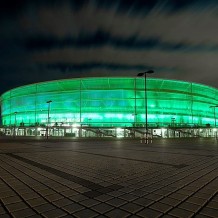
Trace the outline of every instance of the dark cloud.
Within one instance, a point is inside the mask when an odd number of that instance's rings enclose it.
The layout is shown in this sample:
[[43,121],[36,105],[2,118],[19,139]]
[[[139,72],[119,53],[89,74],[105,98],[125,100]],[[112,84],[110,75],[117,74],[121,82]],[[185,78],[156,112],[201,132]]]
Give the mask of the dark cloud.
[[177,43],[169,42],[164,42],[158,37],[138,39],[137,35],[135,35],[125,38],[117,36],[113,36],[108,32],[106,32],[99,30],[91,35],[85,34],[81,34],[75,38],[69,37],[63,38],[59,38],[47,36],[36,36],[25,39],[23,43],[25,48],[31,51],[44,50],[49,50],[53,49],[70,47],[75,48],[88,48],[99,47],[108,45],[112,47],[118,48],[133,49],[156,49],[172,51],[182,51],[186,50],[191,51],[218,51],[218,45],[195,45],[181,42]]
[[216,80],[218,68],[218,28],[217,19],[218,5],[217,1],[183,0],[152,0],[148,1],[142,0],[59,0],[25,0],[15,1],[9,0],[0,2],[0,61],[1,81],[0,92],[25,84],[55,79],[86,76],[134,76],[140,71],[152,69],[157,73],[153,76],[174,79],[182,79],[206,84],[218,87]]
[[52,37],[40,36],[36,36],[33,38],[26,39],[24,42],[25,46],[28,50],[45,50],[57,48],[72,47],[81,48],[88,47],[86,48],[92,47],[96,47],[108,45],[119,48],[136,49],[149,49],[156,48],[169,50],[182,49],[186,49],[190,46],[180,43],[176,44],[163,42],[157,38],[141,39],[137,39],[137,35],[131,36],[127,38],[116,37],[110,36],[112,34],[99,30],[91,35],[86,34],[82,34],[75,38],[70,37],[62,39]]
[[95,69],[107,69],[117,71],[122,70],[131,70],[142,71],[145,69],[155,68],[151,66],[141,65],[133,65],[123,64],[103,63],[96,63],[97,62],[93,63],[75,64],[60,63],[44,65],[41,66],[50,69],[58,69],[63,72],[70,71],[72,72],[73,71],[79,72],[84,71]]

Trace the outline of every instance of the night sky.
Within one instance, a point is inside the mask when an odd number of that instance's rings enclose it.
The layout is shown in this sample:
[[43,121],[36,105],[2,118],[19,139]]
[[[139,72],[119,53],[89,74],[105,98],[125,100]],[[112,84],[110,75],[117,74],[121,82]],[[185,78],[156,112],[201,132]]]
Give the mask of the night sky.
[[138,0],[92,0],[88,1],[82,0],[75,1],[55,0],[22,0],[18,1],[4,0],[0,4],[0,94],[12,88],[31,83],[57,79],[100,76],[135,76],[140,72],[152,69],[156,72],[151,76],[160,78],[179,79],[207,84],[218,88],[218,1],[204,0],[200,1],[184,0],[152,1]]

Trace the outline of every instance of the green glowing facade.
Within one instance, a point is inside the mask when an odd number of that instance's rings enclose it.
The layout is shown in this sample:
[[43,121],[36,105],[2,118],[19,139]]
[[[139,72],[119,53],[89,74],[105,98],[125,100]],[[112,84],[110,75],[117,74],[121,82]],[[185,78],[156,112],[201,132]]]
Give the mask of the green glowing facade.
[[[63,123],[69,125],[77,125],[99,127],[140,127],[145,125],[145,93],[144,78],[114,77],[108,78],[85,78],[60,80],[38,83],[24,86],[13,89],[5,93],[1,97],[1,106],[2,124],[6,126],[18,125],[31,126],[44,124],[55,125],[62,125]],[[191,126],[204,126],[207,124],[214,126],[216,122],[215,117],[215,113],[216,108],[211,106],[218,105],[218,91],[216,88],[194,83],[181,81],[147,78],[147,101],[148,127],[166,127],[170,125]],[[50,103],[45,103],[48,101],[53,101]]]

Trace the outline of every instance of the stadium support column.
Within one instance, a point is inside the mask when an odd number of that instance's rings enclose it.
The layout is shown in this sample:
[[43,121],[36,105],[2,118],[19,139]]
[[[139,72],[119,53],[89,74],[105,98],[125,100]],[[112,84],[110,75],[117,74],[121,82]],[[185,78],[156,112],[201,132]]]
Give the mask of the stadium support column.
[[50,114],[50,103],[53,101],[50,100],[46,102],[48,105],[48,110],[47,123],[46,133],[46,137],[48,140],[49,132],[49,128]]
[[138,76],[140,77],[144,75],[144,94],[145,110],[145,123],[146,127],[145,136],[145,141],[147,145],[148,143],[148,129],[147,114],[147,80],[146,82],[147,78],[147,74],[151,74],[155,72],[152,70],[150,70],[142,73],[138,73],[137,77]]
[[214,126],[216,129],[216,107],[218,107],[218,105],[214,105],[209,107],[214,109]]
[[82,79],[80,79],[80,104],[79,108],[80,106],[79,115],[79,120],[80,124],[79,133],[79,137],[82,137],[82,89],[81,91],[82,87]]

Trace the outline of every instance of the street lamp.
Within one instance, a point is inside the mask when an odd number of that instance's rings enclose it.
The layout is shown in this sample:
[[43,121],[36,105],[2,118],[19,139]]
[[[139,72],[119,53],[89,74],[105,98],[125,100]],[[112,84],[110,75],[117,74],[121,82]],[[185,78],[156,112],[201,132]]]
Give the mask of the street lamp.
[[144,89],[145,95],[144,93],[145,108],[145,120],[146,128],[146,132],[145,133],[146,137],[145,141],[146,139],[146,145],[148,142],[148,136],[147,138],[148,134],[148,130],[147,115],[147,89],[146,84],[147,74],[151,74],[155,72],[152,70],[151,70],[144,72],[136,74],[138,75],[136,76],[140,77],[144,75]]
[[210,106],[210,108],[214,108],[214,123],[216,129],[216,107],[218,107],[218,105],[213,105],[215,106]]
[[48,130],[49,126],[48,128],[49,124],[49,122],[50,116],[49,118],[50,110],[50,103],[53,101],[50,100],[46,102],[48,105],[48,110],[47,123],[46,134],[47,140],[48,138],[48,132],[49,134]]
[[14,112],[15,119],[14,124],[14,138],[16,134],[16,131],[15,133],[16,130],[16,125],[17,119],[16,118],[17,112]]

